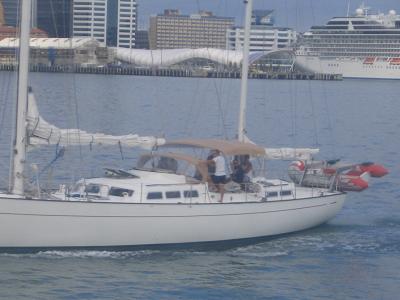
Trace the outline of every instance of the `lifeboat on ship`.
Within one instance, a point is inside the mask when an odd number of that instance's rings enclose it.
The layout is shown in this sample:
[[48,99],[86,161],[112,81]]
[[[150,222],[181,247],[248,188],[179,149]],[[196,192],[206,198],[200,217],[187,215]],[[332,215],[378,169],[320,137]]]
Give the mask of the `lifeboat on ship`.
[[359,192],[365,190],[369,185],[369,177],[382,177],[388,174],[388,170],[381,165],[372,162],[368,162],[357,164],[347,164],[339,162],[339,160],[329,161],[312,161],[298,160],[291,163],[289,167],[289,176],[293,182],[302,186],[313,187],[328,187],[342,191],[355,191]]
[[370,65],[374,64],[376,58],[374,57],[366,57],[363,63],[364,64]]
[[390,61],[390,65],[400,65],[400,58],[391,58]]

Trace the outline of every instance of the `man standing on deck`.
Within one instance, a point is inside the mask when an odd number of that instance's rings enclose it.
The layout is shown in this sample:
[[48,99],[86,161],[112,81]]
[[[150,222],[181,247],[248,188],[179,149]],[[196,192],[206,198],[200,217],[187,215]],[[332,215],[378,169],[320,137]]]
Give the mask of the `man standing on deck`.
[[215,171],[213,179],[214,184],[217,186],[218,191],[219,191],[221,196],[219,202],[223,202],[224,190],[224,185],[226,181],[225,160],[220,151],[219,150],[215,150],[215,154],[212,160],[210,161],[214,162],[215,166]]

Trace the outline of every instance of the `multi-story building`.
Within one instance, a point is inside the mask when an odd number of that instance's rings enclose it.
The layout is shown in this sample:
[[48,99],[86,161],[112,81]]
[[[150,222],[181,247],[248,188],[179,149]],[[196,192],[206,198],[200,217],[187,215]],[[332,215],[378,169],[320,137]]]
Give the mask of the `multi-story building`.
[[[20,10],[19,7],[20,1],[14,0],[0,0],[2,2],[3,6],[4,13],[5,25],[15,27],[17,27],[18,21],[18,14]],[[37,0],[32,0],[32,27],[36,27],[37,26],[36,21],[37,17],[36,14]]]
[[4,26],[5,24],[5,19],[3,6],[1,0],[0,3],[0,26]]
[[3,9],[4,13],[4,19],[5,23],[4,25],[16,27],[17,24],[18,12],[19,11],[18,4],[19,6],[18,1],[12,0],[2,0]]
[[[269,10],[254,10],[253,12],[252,23],[250,31],[250,51],[268,51],[281,49],[285,49],[293,47],[296,41],[297,37],[296,31],[290,28],[276,27],[273,26],[273,11]],[[241,50],[243,47],[244,33],[244,29],[240,27],[233,27],[227,30],[226,41],[226,48],[229,50]]]
[[135,48],[140,49],[149,49],[149,40],[148,31],[146,30],[140,30],[140,29],[136,31],[136,37]]
[[74,0],[73,11],[73,37],[92,37],[97,39],[98,41],[103,42],[110,46],[133,48],[135,47],[135,39],[137,19],[137,7],[136,0]]
[[[2,40],[6,38],[15,38],[17,35],[17,29],[15,26],[11,26],[7,24],[5,15],[6,11],[3,6],[3,2],[0,1],[0,40]],[[40,38],[44,38],[48,37],[47,33],[45,31],[35,28],[34,27],[31,31],[31,37]],[[17,19],[17,11],[15,11],[14,19],[10,19],[16,21]],[[36,9],[32,9],[32,14],[36,13]],[[10,8],[10,6],[6,6],[6,8]],[[9,4],[11,3],[5,3],[7,4],[5,5]],[[16,5],[15,8],[17,7]]]
[[37,8],[36,12],[37,16],[37,27],[47,32],[50,37],[67,38],[71,36],[71,30],[72,8],[72,0],[37,0]]
[[91,37],[101,42],[106,43],[107,29],[107,0],[73,0],[73,16],[72,27],[73,37]]
[[173,10],[169,9],[164,11],[164,14],[150,17],[150,24],[149,35],[150,49],[192,48],[218,48],[225,49],[226,45],[226,30],[234,25],[234,18],[213,16],[212,12],[206,12],[202,11],[197,14],[187,15],[181,15],[179,10]]
[[118,16],[117,39],[117,47],[131,48],[135,48],[135,42],[136,38],[135,38],[137,26],[137,7],[136,0],[118,0]]

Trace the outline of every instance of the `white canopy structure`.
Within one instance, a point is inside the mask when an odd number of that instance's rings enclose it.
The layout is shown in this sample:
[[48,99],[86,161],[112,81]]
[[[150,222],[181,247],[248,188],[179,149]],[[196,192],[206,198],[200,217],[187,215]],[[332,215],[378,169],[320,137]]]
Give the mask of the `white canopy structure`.
[[[31,49],[47,49],[51,48],[56,49],[69,49],[84,48],[90,45],[101,46],[105,46],[95,39],[87,37],[89,38],[30,38],[30,45],[29,43]],[[15,38],[9,37],[11,38],[5,38],[0,41],[0,48],[19,48],[19,38]]]
[[156,146],[165,144],[165,140],[161,138],[151,137],[142,137],[136,134],[132,134],[117,136],[109,135],[101,133],[91,133],[78,129],[61,129],[49,123],[42,118],[39,113],[34,95],[31,91],[28,97],[27,128],[29,140],[29,145],[35,146],[38,145],[58,145],[63,146],[86,145],[115,145],[133,147],[140,147],[146,149],[151,149]]
[[[240,65],[243,57],[243,52],[239,51],[219,49],[209,48],[187,49],[159,49],[155,50],[139,49],[113,48],[115,57],[119,60],[132,64],[148,67],[167,67],[187,60],[196,58],[205,59],[216,62],[223,65]],[[289,50],[276,50],[278,51],[258,52],[252,52],[249,56],[249,63],[252,63],[264,56],[274,53],[287,53],[292,56],[293,52]]]

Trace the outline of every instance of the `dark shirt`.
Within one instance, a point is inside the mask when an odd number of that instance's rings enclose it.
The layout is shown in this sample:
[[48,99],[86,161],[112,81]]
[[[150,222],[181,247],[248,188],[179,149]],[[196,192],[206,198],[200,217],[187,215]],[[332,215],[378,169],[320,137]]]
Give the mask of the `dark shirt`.
[[245,173],[241,165],[235,165],[233,166],[232,175],[232,179],[234,182],[241,183],[243,182]]

